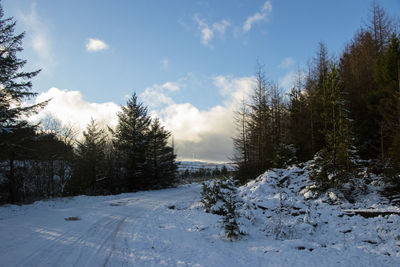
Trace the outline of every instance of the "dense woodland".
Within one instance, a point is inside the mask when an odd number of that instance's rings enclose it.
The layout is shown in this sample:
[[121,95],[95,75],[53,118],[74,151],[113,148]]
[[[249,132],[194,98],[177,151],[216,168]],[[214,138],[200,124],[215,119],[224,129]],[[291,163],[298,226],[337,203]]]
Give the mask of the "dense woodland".
[[256,74],[257,84],[250,99],[243,101],[241,107],[235,114],[237,133],[234,139],[235,152],[233,160],[239,168],[237,176],[243,183],[259,175],[269,168],[284,167],[292,163],[314,159],[316,164],[311,177],[322,191],[330,187],[338,187],[357,175],[357,169],[363,165],[387,178],[388,190],[399,191],[400,179],[399,175],[400,169],[400,55],[399,20],[388,16],[384,9],[374,2],[371,6],[366,23],[354,35],[339,56],[333,56],[329,54],[327,45],[321,42],[316,53],[304,71],[299,69],[297,79],[289,94],[284,94],[277,84],[267,79],[261,64],[258,65]]
[[[399,191],[400,185],[400,42],[398,18],[390,18],[382,8],[374,2],[368,15],[368,22],[357,31],[339,56],[329,55],[327,44],[321,43],[306,70],[299,70],[297,81],[288,95],[275,83],[268,79],[261,64],[258,64],[256,75],[257,85],[249,99],[244,99],[234,118],[237,128],[237,134],[234,139],[235,152],[232,159],[237,166],[237,178],[243,183],[271,168],[282,167],[312,159],[317,163],[311,177],[321,190],[347,182],[357,175],[357,170],[361,164],[386,177],[389,190]],[[134,93],[118,115],[119,125],[114,129],[100,127],[94,119],[88,124],[81,140],[77,142],[77,133],[51,117],[36,125],[29,124],[27,120],[30,114],[40,111],[48,102],[27,106],[25,101],[37,95],[32,91],[32,80],[40,71],[26,72],[22,70],[27,61],[17,57],[22,50],[23,33],[19,34],[14,33],[16,22],[13,18],[6,18],[0,6],[0,202],[16,202],[33,200],[38,198],[80,194],[111,194],[172,186],[177,180],[177,168],[173,146],[168,144],[171,133],[164,129],[158,119],[151,119],[147,109]]]

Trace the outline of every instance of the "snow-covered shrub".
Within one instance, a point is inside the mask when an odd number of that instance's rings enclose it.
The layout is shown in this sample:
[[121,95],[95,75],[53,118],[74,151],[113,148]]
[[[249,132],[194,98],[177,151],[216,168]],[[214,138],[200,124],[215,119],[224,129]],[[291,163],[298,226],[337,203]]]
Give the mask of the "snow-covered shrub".
[[225,233],[226,238],[229,240],[238,239],[243,233],[240,229],[237,220],[240,216],[238,210],[239,207],[242,206],[242,201],[239,199],[237,189],[235,183],[232,179],[225,179],[223,180],[214,180],[204,183],[203,184],[201,193],[202,197],[201,201],[205,207],[205,211],[222,216],[222,222]]
[[316,154],[310,164],[309,169],[309,174],[310,180],[314,182],[317,190],[324,192],[331,188],[341,188],[345,184],[350,182],[357,174],[358,165],[357,162],[357,158],[353,157],[349,157],[346,161],[344,160],[339,160],[340,158],[334,161],[330,152],[325,149],[323,149]]
[[205,208],[205,212],[210,213],[216,213],[212,211],[212,209],[216,204],[218,200],[218,196],[220,195],[220,189],[221,189],[220,185],[220,181],[216,180],[210,180],[212,181],[205,182],[202,184],[201,201]]
[[224,210],[224,203],[227,202],[232,194],[235,195],[237,190],[235,184],[235,182],[231,179],[217,179],[202,183],[202,191],[201,193],[202,197],[201,201],[205,207],[205,211],[208,212],[219,215],[224,215],[225,211]]
[[223,215],[222,221],[225,232],[226,238],[229,240],[235,239],[239,238],[242,233],[239,227],[237,220],[239,216],[237,209],[238,201],[237,196],[234,191],[230,191],[232,192],[226,192],[224,196]]
[[297,235],[296,227],[298,223],[292,214],[293,214],[293,206],[290,198],[285,191],[279,190],[278,196],[279,198],[279,203],[277,207],[272,211],[272,217],[266,221],[265,230],[268,236],[273,236],[277,240],[285,240],[296,239]]

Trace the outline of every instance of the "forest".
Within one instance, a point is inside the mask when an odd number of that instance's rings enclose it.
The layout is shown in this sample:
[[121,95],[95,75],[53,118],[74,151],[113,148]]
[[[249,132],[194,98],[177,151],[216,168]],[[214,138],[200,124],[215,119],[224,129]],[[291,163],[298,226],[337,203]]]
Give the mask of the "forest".
[[[383,8],[374,3],[371,7],[366,24],[361,26],[339,56],[330,55],[327,44],[321,42],[305,71],[299,68],[297,80],[289,93],[283,92],[276,83],[268,79],[261,63],[257,66],[256,77],[257,84],[249,99],[243,99],[241,107],[232,119],[236,122],[237,133],[233,139],[235,153],[231,158],[236,167],[235,178],[244,183],[273,168],[281,168],[313,159],[317,163],[311,173],[311,178],[322,191],[332,187],[337,188],[357,177],[360,166],[367,166],[370,171],[385,176],[390,194],[400,193],[400,40],[398,18],[389,17]],[[142,190],[165,188],[176,185],[178,181],[176,155],[170,141],[171,133],[163,127],[159,120],[150,117],[147,107],[134,92],[118,116],[118,126],[114,129],[102,129],[94,119],[88,126],[79,141],[75,132],[51,118],[35,125],[28,123],[29,116],[40,111],[48,101],[28,106],[26,101],[38,95],[32,91],[32,80],[41,71],[25,72],[24,67],[27,61],[19,58],[25,33],[15,33],[16,20],[8,18],[0,7],[0,203],[17,203],[58,196],[114,194]]]
[[319,42],[318,49],[304,70],[299,68],[295,84],[288,94],[284,93],[275,82],[269,80],[263,69],[262,64],[258,64],[256,75],[257,83],[250,98],[242,101],[241,108],[236,111],[235,118],[237,132],[234,141],[235,154],[232,158],[238,168],[237,176],[243,184],[271,168],[285,168],[291,164],[311,160],[315,162],[310,178],[314,181],[318,189],[322,191],[332,188],[340,189],[342,185],[349,182],[358,175],[360,168],[367,167],[370,172],[384,176],[387,184],[387,194],[400,193],[400,47],[398,18],[389,17],[384,9],[374,2],[371,6],[368,16],[368,20],[345,45],[344,49],[339,56],[330,55],[327,44]]

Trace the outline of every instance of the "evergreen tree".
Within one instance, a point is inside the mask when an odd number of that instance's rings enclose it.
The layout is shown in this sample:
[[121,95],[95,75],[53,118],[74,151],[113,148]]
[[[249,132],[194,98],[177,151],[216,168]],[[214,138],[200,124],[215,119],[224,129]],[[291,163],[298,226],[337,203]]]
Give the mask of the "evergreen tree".
[[175,162],[176,155],[175,155],[172,147],[168,145],[168,140],[171,135],[171,133],[165,130],[163,126],[162,127],[158,119],[157,118],[150,124],[150,130],[148,136],[148,145],[146,155],[147,163],[148,161],[146,180],[147,178],[148,188],[164,188],[172,185],[176,180],[177,165]]
[[339,165],[346,166],[347,171],[349,168],[349,161],[352,142],[350,131],[350,122],[344,93],[340,85],[337,68],[333,62],[331,64],[326,85],[327,96],[324,102],[324,111],[321,115],[326,122],[327,128],[324,134],[326,139],[327,149],[331,151],[332,162],[333,166]]
[[79,193],[88,193],[92,194],[98,192],[100,188],[97,183],[105,178],[105,158],[106,136],[104,130],[100,129],[94,119],[91,119],[91,122],[87,125],[87,129],[83,133],[84,138],[83,142],[79,143],[76,150],[75,169],[74,176],[75,184],[79,189]]
[[26,60],[19,59],[17,54],[22,51],[22,41],[24,33],[18,34],[14,34],[14,30],[16,23],[12,18],[5,18],[1,4],[0,7],[0,152],[0,157],[4,160],[9,160],[8,171],[9,200],[13,202],[18,200],[17,187],[14,169],[15,171],[14,161],[26,153],[25,148],[25,143],[33,137],[33,131],[27,128],[33,129],[22,116],[26,116],[44,106],[47,103],[42,103],[29,106],[22,105],[22,100],[30,98],[37,95],[31,91],[32,86],[31,79],[37,75],[40,71],[29,72],[25,72],[21,70],[26,63]]
[[326,189],[331,186],[337,186],[345,182],[349,179],[349,174],[351,174],[353,153],[352,140],[350,130],[350,122],[347,109],[347,104],[344,93],[341,87],[337,69],[334,63],[331,63],[325,83],[325,98],[322,99],[323,109],[321,116],[326,128],[322,131],[325,138],[326,145],[319,153],[317,160],[317,167],[314,171],[311,178],[318,182],[321,189]]
[[149,128],[151,120],[147,113],[147,107],[144,107],[142,103],[138,101],[136,93],[135,92],[128,101],[126,106],[122,106],[122,111],[118,115],[119,122],[114,135],[114,144],[117,153],[120,166],[123,184],[126,190],[134,190],[145,189],[147,181],[146,174],[146,169],[149,163],[147,161],[146,154],[148,147],[148,142]]

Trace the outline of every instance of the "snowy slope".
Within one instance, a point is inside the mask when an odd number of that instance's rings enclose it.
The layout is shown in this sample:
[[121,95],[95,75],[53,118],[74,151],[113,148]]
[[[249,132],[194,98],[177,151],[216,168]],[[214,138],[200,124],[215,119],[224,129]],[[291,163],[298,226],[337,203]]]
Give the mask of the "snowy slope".
[[[201,186],[196,184],[166,190],[142,192],[112,196],[62,198],[49,201],[42,201],[29,205],[19,206],[7,205],[0,208],[0,266],[278,266],[400,266],[400,233],[398,228],[400,217],[395,215],[366,219],[359,216],[337,216],[342,213],[339,205],[331,205],[321,197],[308,203],[297,191],[308,183],[304,170],[294,167],[287,170],[277,170],[268,172],[239,190],[242,198],[250,207],[242,211],[253,216],[252,222],[242,218],[242,226],[249,234],[238,241],[230,242],[221,237],[220,216],[205,213],[199,201]],[[280,224],[282,232],[291,234],[285,237],[275,238],[274,232]],[[277,212],[282,202],[289,207],[282,212]],[[75,221],[66,221],[67,217],[80,217]],[[343,202],[343,208],[348,209],[352,207]],[[285,188],[279,187],[284,177]],[[362,206],[368,209],[369,203]]]
[[270,170],[255,180],[240,188],[240,194],[244,201],[250,208],[243,208],[242,213],[250,213],[254,220],[251,226],[247,227],[252,234],[263,232],[271,239],[280,240],[289,246],[293,246],[300,250],[309,250],[312,255],[318,254],[325,255],[323,260],[333,263],[333,257],[341,257],[337,259],[341,264],[350,266],[369,265],[382,266],[386,265],[391,266],[400,264],[400,215],[390,215],[367,218],[360,216],[347,216],[347,210],[380,211],[400,213],[400,208],[391,205],[376,193],[377,188],[365,189],[364,195],[360,195],[355,203],[350,203],[345,199],[338,196],[341,192],[330,192],[311,198],[313,194],[309,189],[310,185],[306,168],[292,167],[284,170]]

